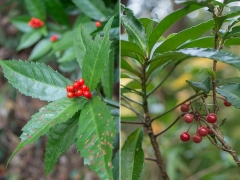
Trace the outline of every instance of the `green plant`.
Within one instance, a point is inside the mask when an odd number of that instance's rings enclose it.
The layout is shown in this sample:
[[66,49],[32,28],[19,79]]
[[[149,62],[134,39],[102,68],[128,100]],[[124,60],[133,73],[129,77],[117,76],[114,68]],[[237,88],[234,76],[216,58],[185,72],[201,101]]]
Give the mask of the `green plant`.
[[[124,124],[129,125],[132,129],[136,129],[127,139],[121,150],[121,175],[122,179],[139,179],[143,169],[144,160],[149,160],[157,163],[162,179],[166,180],[170,179],[166,167],[163,155],[161,143],[163,138],[158,140],[157,138],[170,130],[187,112],[193,115],[194,119],[188,129],[180,135],[180,139],[185,142],[190,140],[189,130],[193,124],[201,128],[193,137],[194,143],[200,143],[206,134],[206,129],[202,127],[204,125],[209,128],[207,137],[213,145],[231,155],[236,165],[240,167],[240,163],[237,152],[233,150],[224,138],[221,127],[226,122],[224,118],[221,124],[219,121],[222,117],[217,117],[219,106],[216,99],[223,99],[216,94],[222,96],[237,109],[240,109],[239,82],[239,77],[233,78],[220,79],[216,73],[218,61],[240,69],[240,57],[222,49],[230,45],[239,45],[239,20],[240,6],[235,6],[231,7],[227,5],[232,2],[226,0],[222,3],[213,0],[209,1],[194,1],[178,1],[186,6],[168,15],[159,22],[146,18],[137,19],[131,10],[122,5],[121,8],[121,22],[127,33],[129,39],[121,40],[121,79],[127,78],[132,81],[121,85],[121,105],[135,113],[139,121],[120,121]],[[166,84],[176,68],[186,59],[192,57],[208,58],[212,60],[212,69],[205,68],[203,63],[198,78],[204,78],[200,81],[194,81],[186,80],[189,86],[193,89],[195,93],[185,100],[169,108],[169,110],[155,116],[151,111],[152,102],[156,101],[157,91],[164,96],[170,88],[162,90],[164,82]],[[166,38],[162,37],[164,32],[168,29],[181,18],[194,11],[203,7],[207,7],[208,11],[212,13],[212,19],[174,34],[170,35]],[[169,119],[167,127],[158,133],[153,133],[153,124],[157,119],[161,122],[167,121],[170,114],[179,107],[182,112],[175,120]],[[144,152],[142,148],[144,131],[148,136],[156,158],[144,157]],[[212,29],[211,35],[207,36],[201,36],[205,33]],[[170,161],[167,167],[172,166],[176,162]],[[134,125],[143,126],[137,129],[133,127]],[[227,23],[228,27],[224,29],[223,23]],[[183,173],[181,177],[186,178]],[[172,96],[177,92],[172,92]]]

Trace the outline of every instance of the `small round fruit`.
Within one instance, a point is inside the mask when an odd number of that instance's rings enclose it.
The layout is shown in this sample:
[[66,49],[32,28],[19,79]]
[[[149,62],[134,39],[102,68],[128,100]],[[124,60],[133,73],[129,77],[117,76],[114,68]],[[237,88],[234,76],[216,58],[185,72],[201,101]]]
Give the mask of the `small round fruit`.
[[77,96],[82,96],[83,95],[83,91],[81,90],[77,90],[76,93]]
[[82,91],[88,91],[89,88],[84,84],[81,86]]
[[82,86],[84,83],[84,79],[82,78],[81,77],[78,81],[80,86]]
[[69,92],[70,92],[69,87],[71,86],[66,86],[66,91]]
[[209,113],[207,116],[207,121],[210,123],[215,123],[217,120],[217,115],[213,113]]
[[190,140],[190,134],[187,132],[183,132],[182,134],[181,132],[180,139],[184,142],[186,142]]
[[68,92],[74,92],[74,86],[73,85],[69,85],[68,90]]
[[208,130],[208,134],[215,134],[213,132],[209,127]]
[[95,26],[98,27],[102,26],[101,25],[101,22],[97,21],[96,23],[95,21]]
[[198,135],[200,134],[195,134],[192,139],[194,139],[192,140],[196,143],[200,143],[202,140],[202,136]]
[[207,135],[209,131],[207,127],[202,126],[202,128],[201,126],[198,130],[198,134],[201,136],[206,136]]
[[92,95],[89,91],[84,91],[83,96],[84,94],[84,97],[88,98],[86,99],[91,99]]
[[224,100],[224,104],[226,107],[230,107],[231,105],[231,103],[226,100]]
[[181,111],[184,112],[188,112],[189,110],[189,105],[187,104],[182,104],[180,108]]
[[67,95],[68,98],[73,98],[74,97],[74,93],[72,92],[68,92]]
[[187,123],[191,123],[194,119],[194,115],[190,114],[186,113],[188,114],[183,115],[185,116],[183,117],[185,122]]
[[74,89],[76,89],[80,88],[80,85],[78,81],[76,81],[73,83]]

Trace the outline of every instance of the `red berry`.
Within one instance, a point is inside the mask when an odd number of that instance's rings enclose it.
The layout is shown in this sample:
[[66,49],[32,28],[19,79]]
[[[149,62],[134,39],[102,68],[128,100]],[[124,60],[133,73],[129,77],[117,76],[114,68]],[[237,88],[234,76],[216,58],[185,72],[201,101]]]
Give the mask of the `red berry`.
[[101,22],[97,21],[96,23],[95,21],[95,26],[98,27],[102,26],[101,25]]
[[190,134],[188,132],[184,132],[180,135],[180,139],[184,142],[191,140],[190,139]]
[[68,92],[74,92],[74,86],[73,85],[69,85],[68,88]]
[[196,143],[200,143],[202,140],[202,136],[198,135],[200,134],[195,134],[192,139],[194,139],[192,140]]
[[80,86],[82,86],[84,83],[84,79],[82,78],[81,77],[78,81]]
[[215,134],[213,132],[209,127],[208,130],[208,134]]
[[230,107],[231,105],[231,103],[226,100],[224,100],[224,104],[226,107]]
[[54,34],[55,35],[51,36],[50,41],[53,42],[57,40],[58,39],[58,35]]
[[82,96],[83,95],[83,91],[81,90],[77,90],[76,93],[77,96]]
[[191,123],[194,119],[194,115],[190,114],[185,114],[184,117],[183,117],[185,122],[187,123]]
[[189,105],[187,104],[182,104],[180,108],[181,111],[184,112],[188,112],[189,110]]
[[70,98],[74,97],[74,93],[72,92],[68,92],[67,95],[68,98]]
[[67,93],[68,92],[70,92],[69,87],[71,86],[66,86]]
[[198,130],[198,134],[201,136],[206,136],[208,133],[209,132],[207,127],[202,126],[202,128],[201,126]]
[[75,90],[79,88],[80,88],[79,82],[77,81],[76,80],[73,84],[73,86]]
[[89,91],[85,91],[83,94],[87,99],[91,99],[92,95]]
[[82,91],[83,90],[84,91],[88,91],[89,88],[84,84],[81,86]]
[[217,120],[217,115],[213,113],[209,113],[207,116],[207,121],[210,123],[215,123]]

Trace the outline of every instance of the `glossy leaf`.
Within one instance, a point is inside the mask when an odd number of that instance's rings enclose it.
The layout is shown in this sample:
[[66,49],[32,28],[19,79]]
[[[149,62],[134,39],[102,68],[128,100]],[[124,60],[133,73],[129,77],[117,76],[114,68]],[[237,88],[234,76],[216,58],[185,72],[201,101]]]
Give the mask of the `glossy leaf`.
[[[135,53],[139,55],[144,58],[144,54],[143,50],[141,50],[139,46],[136,44],[132,42],[128,41],[121,40],[121,56],[126,56],[130,57],[128,56],[129,54],[128,55],[129,51],[131,53]],[[134,57],[136,57],[135,55]]]
[[121,153],[121,179],[124,179],[135,180],[139,179],[144,163],[144,153],[142,149],[143,132],[142,128],[139,128],[136,130],[129,136],[128,137],[122,148]]
[[84,163],[89,165],[90,169],[94,171],[101,179],[109,179],[113,178],[112,169],[113,167],[111,161],[112,157],[113,139],[116,132],[115,128],[115,124],[113,120],[113,117],[110,112],[105,103],[101,101],[95,96],[88,102],[82,110],[80,115],[79,124],[79,128],[77,134],[77,148],[80,153],[84,158]]
[[93,42],[92,40],[86,43],[86,47],[88,47],[86,50],[86,55],[85,53],[84,59],[82,63],[82,75],[85,80],[86,84],[89,86],[90,90],[94,90],[99,82],[101,78],[107,62],[107,60],[109,57],[111,41],[109,39],[109,33],[113,19],[113,17],[112,17],[105,26],[104,29],[104,35],[103,39],[98,33]]
[[11,19],[11,23],[19,30],[23,32],[28,32],[32,30],[32,28],[28,25],[28,21],[29,22],[31,18],[28,16],[19,16],[15,17]]
[[109,9],[106,8],[104,2],[100,0],[73,0],[73,2],[82,12],[90,17],[95,20],[107,20],[109,15],[110,15]]
[[24,0],[25,6],[30,16],[33,17],[38,18],[44,21],[46,18],[46,14],[44,4],[42,0]]
[[[140,21],[136,18],[131,10],[122,5],[121,6],[121,21],[123,26],[126,30],[128,34],[128,40],[138,45],[141,49],[145,50],[146,46],[146,37],[145,30],[143,26]],[[125,12],[125,15],[122,13]]]
[[128,60],[123,58],[121,58],[121,68],[130,72],[138,76],[140,76],[140,73],[137,71],[138,69],[135,64],[135,67],[132,62],[131,65]]
[[73,49],[74,48],[70,48],[66,50],[65,50],[61,57],[59,59],[58,57],[58,62],[61,63],[69,62],[75,59],[75,55]]
[[52,47],[52,44],[50,40],[48,39],[42,39],[42,40],[38,42],[38,43],[33,49],[28,60],[32,60],[37,59],[44,55],[48,52],[49,52]]
[[193,89],[196,93],[197,93],[202,90],[203,91],[207,94],[208,94],[211,89],[212,81],[211,83],[211,79],[209,76],[206,78],[201,82],[194,82],[187,80],[186,81]]
[[236,26],[234,27],[233,27],[231,31],[226,33],[224,36],[224,39],[227,39],[231,37],[239,37],[240,35],[240,26]]
[[49,104],[46,106],[40,109],[40,111],[31,117],[31,119],[22,129],[23,132],[20,137],[21,138],[21,142],[20,142],[15,150],[12,154],[8,161],[8,163],[17,152],[25,146],[30,144],[37,140],[37,139],[43,135],[52,127],[59,123],[64,122],[73,116],[78,110],[82,108],[86,101],[85,99],[75,99],[63,98]]
[[214,37],[212,36],[207,36],[205,37],[201,37],[197,39],[195,39],[188,41],[185,43],[180,45],[177,49],[192,48],[196,47],[201,48],[209,48],[214,47]]
[[234,107],[239,109],[240,107],[240,84],[238,83],[227,83],[229,84],[225,84],[216,88],[217,93],[218,93],[226,98],[227,101],[231,103]]
[[73,83],[71,81],[65,78],[60,74],[44,64],[37,63],[12,60],[10,61],[0,61],[0,65],[3,67],[4,76],[9,80],[7,81],[11,84],[22,93],[28,96],[42,100],[48,101],[52,101],[66,97],[66,86]]
[[139,19],[143,26],[144,26],[146,33],[146,38],[149,39],[151,33],[152,33],[155,21],[151,19],[145,18],[141,18]]
[[36,30],[31,30],[33,31],[30,31],[26,33],[21,37],[19,45],[17,48],[18,51],[29,47],[35,43],[41,38],[41,34],[40,32]]
[[50,129],[48,134],[48,138],[46,148],[45,156],[44,160],[45,170],[46,174],[47,174],[51,171],[58,159],[60,155],[70,148],[69,147],[74,143],[74,142],[76,138],[76,134],[78,129],[79,113],[76,113],[74,116],[67,121],[63,123],[58,124]]
[[214,14],[213,18],[214,16],[214,22],[215,22],[214,26],[215,26],[214,30],[216,31],[220,31],[219,30],[222,26],[222,25],[228,16],[229,15],[219,16],[215,16]]

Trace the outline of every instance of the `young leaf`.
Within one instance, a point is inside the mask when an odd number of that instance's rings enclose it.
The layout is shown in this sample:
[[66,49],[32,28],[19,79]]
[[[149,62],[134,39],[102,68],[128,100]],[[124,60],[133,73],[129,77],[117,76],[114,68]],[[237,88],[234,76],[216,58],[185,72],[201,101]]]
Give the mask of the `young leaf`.
[[144,153],[142,149],[143,132],[142,128],[139,128],[136,130],[129,136],[128,137],[122,148],[121,153],[121,179],[126,179],[135,180],[139,179],[144,163]]
[[[129,41],[130,41],[138,45],[143,50],[145,50],[146,46],[146,37],[145,30],[143,26],[140,21],[136,18],[131,10],[122,5],[121,6],[121,18],[123,26],[126,30],[128,34]],[[123,12],[125,12],[125,15],[123,15]]]
[[8,61],[0,61],[0,65],[1,65],[3,69],[4,75],[8,80],[10,84],[11,84],[22,93],[28,96],[42,100],[48,101],[52,101],[66,97],[66,86],[73,83],[71,81],[65,78],[60,74],[44,64],[38,63],[19,61],[14,60]]
[[196,93],[197,93],[202,90],[203,91],[207,94],[208,94],[211,89],[211,79],[209,76],[206,78],[201,82],[194,82],[187,80],[186,81],[193,89]]
[[80,99],[76,99],[62,98],[62,99],[55,101],[40,109],[40,111],[32,116],[31,119],[22,129],[23,132],[20,137],[21,141],[9,159],[7,165],[9,162],[16,153],[25,146],[32,143],[36,140],[41,136],[45,134],[49,129],[59,123],[64,122],[73,116],[77,111],[83,107],[86,102],[86,100],[82,98]]
[[35,43],[41,38],[41,34],[40,31],[34,30],[31,31],[26,33],[21,37],[19,45],[17,48],[18,51],[22,49],[27,48],[34,44]]
[[76,135],[78,128],[79,113],[76,113],[74,116],[67,121],[63,123],[58,124],[50,129],[49,133],[48,134],[48,138],[45,155],[44,161],[45,169],[46,174],[47,174],[51,171],[58,159],[61,154],[68,150],[75,140]]
[[24,0],[25,6],[28,11],[28,12],[32,18],[33,17],[38,18],[44,21],[46,18],[46,14],[44,5],[42,0]]
[[240,109],[240,84],[238,83],[227,83],[229,84],[225,84],[216,88],[217,93],[218,93],[226,98],[227,101],[231,103],[233,107]]
[[110,15],[109,9],[106,8],[103,1],[99,0],[93,0],[95,1],[89,0],[73,0],[73,2],[82,12],[90,17],[95,20],[107,20],[109,15]]
[[113,117],[110,112],[105,103],[99,100],[98,97],[93,97],[85,106],[82,110],[80,115],[78,132],[77,133],[77,146],[76,144],[78,150],[84,158],[84,163],[89,165],[90,169],[94,171],[101,179],[113,179],[112,170],[113,167],[111,161],[112,157],[113,139],[116,133],[115,126],[113,119]]
[[40,58],[42,56],[48,52],[49,52],[52,46],[52,44],[50,40],[48,39],[42,39],[42,40],[38,42],[38,43],[33,49],[28,60],[32,60]]
[[29,22],[31,18],[28,16],[26,16],[22,15],[24,16],[19,16],[15,17],[10,20],[13,25],[19,30],[23,32],[28,32],[32,30],[32,26],[31,28],[28,23]]
[[85,80],[86,84],[89,86],[90,90],[94,90],[99,82],[101,78],[106,65],[107,60],[109,57],[111,41],[109,39],[109,33],[113,19],[113,17],[112,17],[105,26],[104,29],[104,37],[100,37],[100,35],[97,35],[93,41],[86,42],[85,45],[87,47],[83,62],[82,63],[83,68],[82,69],[82,75]]

